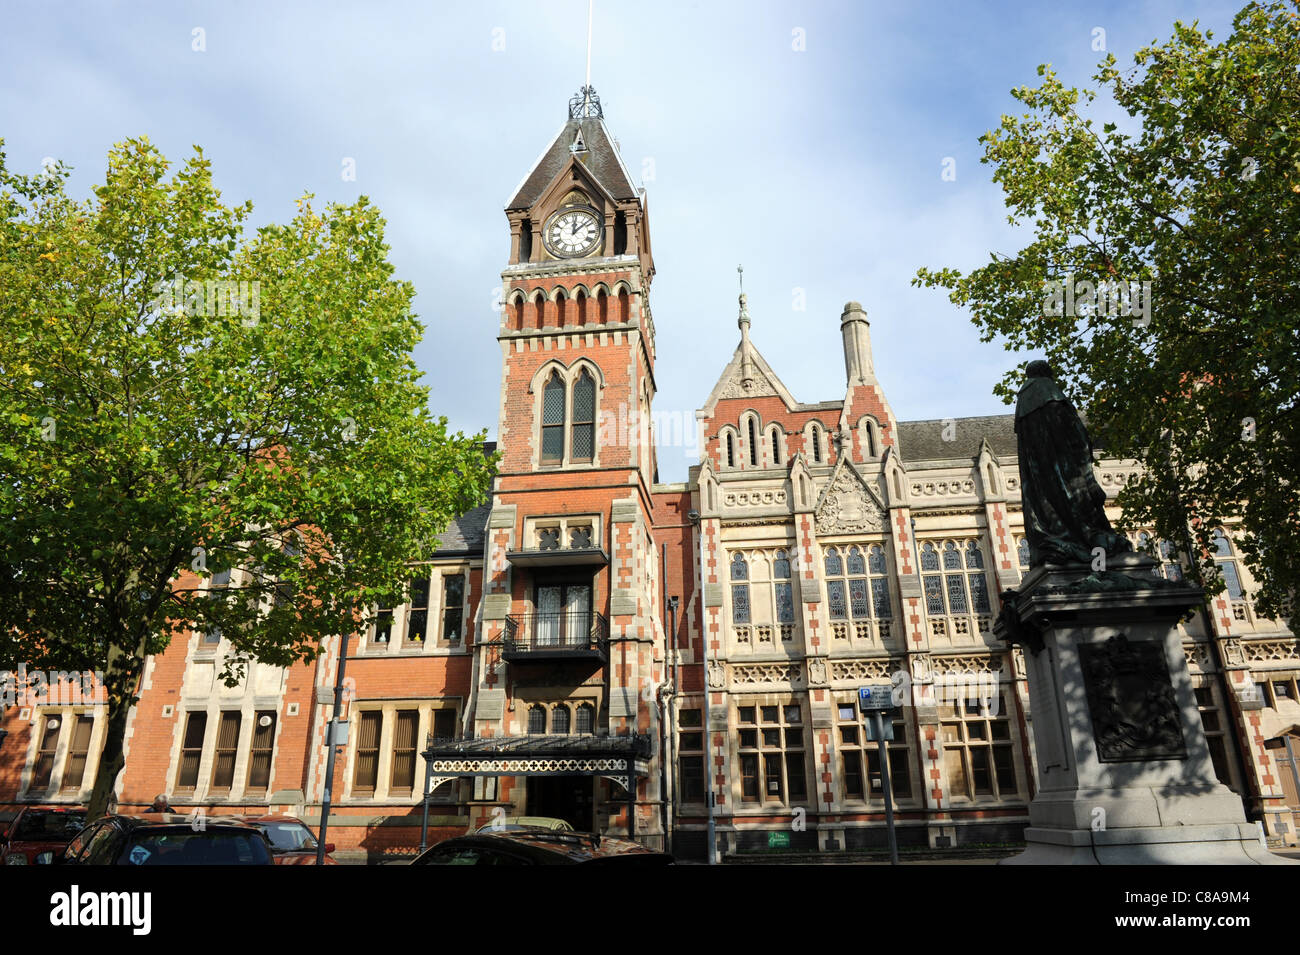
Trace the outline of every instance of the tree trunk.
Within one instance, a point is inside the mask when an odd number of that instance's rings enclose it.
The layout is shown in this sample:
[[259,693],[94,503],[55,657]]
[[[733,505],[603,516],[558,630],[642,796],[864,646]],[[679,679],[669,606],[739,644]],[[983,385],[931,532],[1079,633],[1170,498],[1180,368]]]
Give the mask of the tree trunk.
[[110,644],[105,678],[108,713],[108,721],[91,796],[87,808],[87,820],[94,820],[106,814],[110,797],[114,792],[117,778],[124,765],[124,740],[127,722],[132,708],[136,702],[135,690],[139,687],[145,661],[143,656],[124,652],[117,646]]
[[117,778],[124,765],[123,745],[127,721],[133,702],[131,697],[110,693],[108,705],[108,722],[93,789],[88,805],[87,821],[105,816],[110,797],[113,793]]

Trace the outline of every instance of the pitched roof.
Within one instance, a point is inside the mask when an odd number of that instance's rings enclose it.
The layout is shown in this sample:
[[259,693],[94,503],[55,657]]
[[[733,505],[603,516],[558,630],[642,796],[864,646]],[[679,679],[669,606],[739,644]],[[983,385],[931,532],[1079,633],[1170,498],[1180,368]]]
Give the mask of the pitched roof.
[[433,557],[448,556],[459,554],[479,554],[483,553],[486,536],[486,525],[491,505],[485,504],[461,515],[452,521],[440,537]]
[[[1017,441],[1014,429],[1014,414],[999,415],[916,421],[902,421],[898,423],[899,456],[904,461],[971,460],[979,454],[981,440],[986,438],[994,454],[1000,457],[1017,455]],[[953,440],[945,440],[945,429],[950,422],[953,426],[950,434]]]
[[586,169],[614,199],[632,199],[639,195],[630,173],[622,160],[601,118],[570,119],[563,126],[551,144],[542,154],[521,183],[512,199],[507,204],[506,209],[526,208],[533,205],[573,156],[570,147],[580,130],[587,149],[586,153],[580,154]]

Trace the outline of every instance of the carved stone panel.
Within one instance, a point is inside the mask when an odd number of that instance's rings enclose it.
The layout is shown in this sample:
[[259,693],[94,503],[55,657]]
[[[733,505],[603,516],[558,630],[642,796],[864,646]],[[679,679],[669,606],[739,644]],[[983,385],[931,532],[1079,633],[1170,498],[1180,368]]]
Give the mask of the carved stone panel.
[[1187,755],[1180,714],[1161,642],[1154,641],[1131,641],[1121,633],[1101,644],[1081,644],[1078,648],[1089,710],[1091,714],[1099,762],[1125,762],[1161,759],[1184,759]]
[[842,459],[823,493],[815,514],[817,534],[822,535],[867,532],[879,532],[883,527],[885,510],[877,495],[866,485],[852,468]]

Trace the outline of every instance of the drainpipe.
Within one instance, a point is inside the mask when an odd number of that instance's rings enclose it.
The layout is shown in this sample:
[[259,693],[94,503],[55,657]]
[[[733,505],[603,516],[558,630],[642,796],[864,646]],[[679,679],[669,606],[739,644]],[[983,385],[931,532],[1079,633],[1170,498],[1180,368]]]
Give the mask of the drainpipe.
[[676,636],[677,632],[676,615],[679,599],[676,595],[668,599],[671,622],[673,662],[672,693],[669,702],[669,726],[672,767],[671,805],[671,827],[673,838],[669,844],[671,851],[678,815],[679,784],[678,779],[678,770],[679,764],[677,751],[678,745],[677,713],[680,679]]

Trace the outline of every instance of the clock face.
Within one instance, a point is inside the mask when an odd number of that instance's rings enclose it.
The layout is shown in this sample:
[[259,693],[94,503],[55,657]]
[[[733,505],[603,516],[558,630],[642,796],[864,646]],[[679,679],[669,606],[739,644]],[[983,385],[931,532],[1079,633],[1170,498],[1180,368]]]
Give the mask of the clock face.
[[593,212],[579,208],[569,208],[561,211],[552,216],[545,228],[544,239],[547,248],[558,257],[576,257],[586,255],[595,249],[601,240],[602,230],[601,223]]

